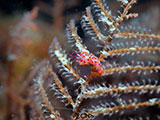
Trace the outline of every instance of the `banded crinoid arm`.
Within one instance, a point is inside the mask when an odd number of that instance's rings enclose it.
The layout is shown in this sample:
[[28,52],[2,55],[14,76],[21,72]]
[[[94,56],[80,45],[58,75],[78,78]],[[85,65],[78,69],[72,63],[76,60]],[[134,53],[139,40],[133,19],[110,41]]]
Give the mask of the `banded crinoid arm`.
[[[49,97],[45,84],[45,82],[48,82],[49,73],[47,69],[47,67],[42,67],[38,75],[34,80],[35,84],[34,85],[35,92],[34,94],[35,96],[34,101],[36,104],[36,108],[38,112],[39,116],[39,119],[51,119],[62,120],[61,116],[60,118],[60,113],[56,110],[55,109],[53,106],[52,102],[50,101]],[[47,61],[46,64],[47,65],[48,65]]]
[[143,38],[156,39],[160,39],[160,35],[150,34],[139,33],[137,32],[138,33],[134,32],[136,33],[132,32],[120,32],[114,35],[116,38],[120,38],[124,37],[125,38],[127,37],[130,38],[128,37],[132,38],[130,37],[135,38]]
[[[49,52],[49,53],[51,56],[52,61],[56,62],[57,65],[53,66],[53,69],[56,69],[57,73],[57,75],[59,76],[55,77],[55,81],[54,82],[52,87],[52,85],[50,86],[53,91],[56,91],[60,90],[62,92],[58,93],[57,92],[55,93],[63,96],[58,98],[66,98],[66,101],[68,101],[66,105],[71,105],[73,110],[73,118],[75,118],[80,105],[83,100],[82,93],[83,90],[86,89],[87,83],[84,79],[84,78],[79,75],[71,65],[71,61],[67,59],[67,56],[62,49],[57,38],[54,38],[54,39],[50,47]],[[75,39],[73,39],[78,45],[80,44],[81,46],[81,42],[77,38],[77,35]],[[74,32],[72,25],[71,26],[71,31]],[[78,90],[81,92],[78,95]],[[79,49],[81,50],[81,47],[78,46]],[[84,46],[83,51],[84,49],[87,51]],[[56,88],[53,86],[57,86]],[[61,78],[61,80],[58,79]],[[75,47],[77,47],[76,45]],[[76,88],[80,88],[78,89]],[[71,118],[71,115],[70,116]]]
[[101,85],[89,86],[83,93],[83,97],[86,98],[97,98],[101,96],[105,96],[110,95],[116,96],[121,94],[130,93],[135,93],[141,95],[147,93],[151,95],[152,94],[155,92],[158,95],[160,92],[160,85],[158,80],[145,79],[143,80],[133,81],[132,83],[122,84],[123,83],[118,83],[118,85],[109,85],[109,87],[108,87],[104,84],[105,85]]
[[159,41],[160,43],[160,35],[158,34],[152,33],[150,29],[145,28],[141,27],[144,25],[139,25],[141,23],[137,23],[138,25],[135,25],[132,21],[131,24],[127,25],[121,25],[119,28],[119,32],[114,34],[115,41],[117,41],[121,42],[122,40],[126,42],[127,44],[131,44],[136,46],[139,47],[142,45],[147,45],[142,47],[158,47],[160,46]]
[[[141,38],[136,37],[134,38],[131,37],[127,39],[121,38],[116,38],[111,44],[111,46],[114,46],[112,50],[103,50],[101,55],[100,57],[107,60],[112,58],[113,60],[116,56],[116,59],[119,61],[114,60],[116,61],[115,64],[119,66],[115,67],[113,64],[113,66],[103,71],[110,74],[112,74],[113,72],[122,72],[124,69],[125,73],[127,71],[139,71],[139,73],[143,71],[145,73],[149,73],[146,71],[150,71],[151,73],[159,71],[159,61],[158,63],[160,48],[159,39],[155,39],[145,38],[141,37]],[[121,41],[118,43],[114,42],[118,40]],[[112,72],[112,68],[114,68],[114,69]],[[112,63],[109,63],[112,65],[113,61]],[[141,66],[140,64],[141,62]],[[121,68],[122,66],[122,70]],[[123,41],[125,42],[122,42]]]
[[87,47],[81,42],[83,42],[81,38],[77,33],[77,27],[75,26],[75,22],[72,18],[72,20],[69,21],[71,22],[67,25],[66,32],[67,42],[72,46],[70,47],[74,50],[77,50],[79,53],[84,52],[88,53],[89,55],[90,53],[88,49],[87,51]]
[[131,18],[136,17],[139,15],[136,13],[129,13],[128,15],[128,11],[131,9],[132,5],[136,3],[136,0],[116,0],[120,2],[123,7],[123,10],[121,14],[120,12],[120,16],[113,16],[111,11],[106,3],[106,1],[104,0],[94,0],[92,4],[93,8],[94,9],[96,14],[95,15],[100,18],[99,21],[105,23],[109,26],[109,28],[110,35],[107,35],[110,36],[111,34],[111,38],[113,34],[114,33],[118,31],[118,28],[121,22],[122,23],[124,20],[124,18],[128,19]]
[[81,77],[80,76],[75,70],[72,66],[71,64],[73,63],[67,58],[67,53],[66,55],[64,51],[63,51],[57,38],[54,38],[52,44],[50,45],[49,52],[52,62],[55,64],[54,67],[58,73],[59,74],[61,74],[61,77],[68,79],[69,77],[69,81],[73,81],[74,82],[78,81]]
[[103,41],[108,39],[108,36],[104,36],[101,32],[99,27],[95,20],[94,21],[93,16],[91,11],[91,7],[87,7],[86,10],[86,14],[83,15],[82,18],[81,22],[82,28],[87,36],[91,36],[92,39],[96,41],[97,40]]
[[159,40],[160,39],[160,35],[152,33],[147,29],[142,27],[137,27],[133,24],[132,26],[132,23],[129,27],[128,25],[126,26],[120,26],[119,31],[119,32],[114,34],[114,37],[117,38],[123,38],[128,39],[137,38],[141,40],[147,39],[152,41],[157,40]]
[[[153,64],[149,63],[139,62],[138,61],[132,64],[134,65],[132,66],[123,65],[123,67],[116,65],[111,64],[110,68],[105,69],[107,70],[102,71],[101,79],[99,79],[99,80],[104,82],[101,82],[97,81],[98,78],[93,78],[97,76],[96,73],[92,74],[93,76],[89,79],[90,86],[83,92],[83,96],[86,101],[82,103],[85,105],[79,109],[80,113],[81,114],[86,113],[86,114],[95,116],[95,119],[116,119],[117,117],[121,119],[127,119],[131,117],[133,112],[135,114],[140,118],[145,116],[147,115],[139,115],[135,110],[136,108],[136,111],[140,111],[143,109],[147,110],[148,109],[152,106],[159,108],[159,97],[160,83],[159,79],[158,75],[160,70],[160,66]],[[121,98],[122,102],[122,103],[118,102]],[[147,79],[142,79],[143,77]],[[153,79],[154,77],[158,79]],[[88,103],[86,102],[91,101]],[[150,116],[146,116],[149,117],[150,119]],[[156,103],[151,103],[154,102]],[[84,106],[86,105],[87,107]]]
[[[83,30],[85,35],[85,39],[90,42],[91,45],[96,47],[92,48],[88,47],[90,51],[97,55],[100,55],[100,50],[102,50],[104,46],[109,44],[108,42],[112,41],[113,40],[115,36],[114,34],[116,34],[119,32],[119,28],[120,24],[124,21],[124,18],[128,19],[131,18],[136,17],[139,15],[135,13],[129,13],[128,15],[128,12],[132,6],[132,5],[136,3],[136,0],[129,0],[131,1],[125,0],[126,1],[120,0],[120,2],[123,6],[123,10],[120,16],[114,16],[112,15],[112,11],[110,10],[108,5],[107,5],[105,0],[94,0],[90,6],[86,8],[86,10],[84,14],[83,13],[81,23],[82,30]],[[89,46],[91,46],[90,44]],[[93,50],[94,48],[94,52]]]
[[145,77],[146,76],[158,75],[158,74],[160,70],[160,65],[155,65],[155,63],[150,62],[146,63],[142,61],[132,61],[132,64],[130,65],[126,62],[124,62],[124,64],[117,63],[109,64],[109,67],[107,64],[106,69],[101,70],[101,75],[99,75],[99,73],[94,72],[88,76],[87,80],[88,82],[89,83],[95,80],[94,79],[94,78],[99,77],[101,77],[105,79],[105,77],[109,76],[113,76],[118,74],[120,76],[124,76],[125,73],[126,75],[126,77],[130,75],[134,77],[135,75],[135,78],[139,76],[143,76],[142,75]]
[[152,34],[141,28],[131,27],[127,25],[133,22],[131,21],[125,22],[123,20],[139,16],[135,13],[127,13],[136,1],[134,0],[117,0],[122,6],[122,13],[118,16],[114,16],[114,10],[110,10],[108,3],[107,5],[108,0],[94,0],[89,7],[87,7],[85,12],[82,17],[80,26],[76,26],[75,22],[73,18],[67,26],[66,33],[66,38],[70,49],[62,47],[58,39],[54,38],[49,48],[50,61],[43,67],[35,80],[35,92],[37,97],[34,100],[38,103],[37,107],[41,114],[40,113],[41,118],[48,119],[62,119],[75,120],[80,119],[107,120],[105,119],[113,120],[122,119],[120,120],[137,119],[151,119],[153,115],[155,120],[160,118],[159,116],[160,102],[160,83],[159,76],[160,69],[159,56],[160,48],[159,35]]
[[114,16],[113,16],[111,11],[105,2],[105,1],[98,0],[94,0],[94,2],[92,4],[94,9],[98,9],[96,10],[95,10],[97,14],[95,15],[101,19],[98,21],[106,23],[109,27],[110,28],[109,31],[110,33],[114,33],[112,32],[115,31],[115,26],[116,26],[114,18]]
[[150,52],[148,53],[152,52],[150,53],[154,52],[153,53],[157,51],[158,51],[159,53],[160,49],[159,47],[131,47],[129,48],[121,48],[108,51],[109,52],[103,51],[102,54],[104,58],[107,58],[113,56],[117,56],[115,55],[119,56],[123,56],[129,54],[133,55],[136,54],[140,54],[140,53],[144,54],[144,52]]
[[[154,76],[154,74],[158,75],[160,70],[160,66],[158,61],[159,59],[159,49],[158,44],[155,46],[151,46],[149,43],[149,46],[142,47],[138,47],[135,45],[138,48],[133,47],[127,48],[122,48],[124,47],[124,44],[122,44],[123,47],[121,48],[111,50],[103,54],[105,59],[107,60],[109,59],[113,59],[113,60],[114,61],[110,62],[110,66],[105,69],[102,73],[103,73],[102,76],[105,75],[114,75],[114,73],[121,75],[119,74],[122,73],[129,73],[128,76],[131,75],[132,77],[135,72],[137,77],[143,75],[145,78],[145,74],[147,76]],[[138,41],[137,44],[138,42],[140,46],[140,44]],[[116,57],[117,60],[115,60]]]
[[34,80],[35,84],[34,83],[35,95],[34,101],[36,104],[36,110],[37,110],[40,117],[38,118],[44,119],[42,118],[46,119],[61,120],[65,118],[67,119],[71,119],[72,113],[72,108],[73,108],[75,103],[74,102],[73,98],[69,93],[69,89],[65,88],[61,81],[55,73],[53,72],[52,67],[49,61],[47,61],[45,66],[41,68],[40,72]]
[[[150,106],[159,106],[160,102],[160,99],[158,98],[153,98],[151,99],[147,100],[149,101],[137,102],[136,100],[134,101],[131,100],[127,101],[120,100],[116,103],[112,102],[113,103],[105,103],[95,107],[95,106],[91,109],[85,110],[81,112],[83,113],[85,111],[89,111],[87,112],[86,113],[86,114],[94,116],[102,115],[106,115],[106,117],[102,119],[110,119],[108,118],[112,119],[116,118],[116,115],[114,118],[114,114],[121,114],[121,117],[118,117],[120,119],[127,119],[127,116],[123,115],[125,112],[123,111],[130,110],[132,113],[135,110],[143,109]],[[144,117],[143,114],[145,114],[141,112],[141,113],[142,114],[137,116]],[[151,116],[149,116],[149,119],[151,119]],[[159,118],[157,115],[157,119]]]
[[[75,103],[74,102],[67,89],[63,87],[63,84],[62,83],[56,74],[52,71],[51,67],[47,66],[48,73],[52,75],[53,78],[53,82],[50,86],[49,84],[51,90],[53,90],[58,97],[57,98],[61,99],[59,98],[63,99],[63,104],[64,102],[66,105],[67,106],[69,104],[73,107]],[[66,102],[66,103],[64,101],[65,98]]]
[[[143,118],[147,117],[151,119],[151,115],[146,114],[152,107],[152,105],[155,110],[159,110],[160,100],[159,96],[160,88],[160,81],[155,79],[144,79],[142,80],[129,80],[133,82],[126,82],[126,80],[116,83],[117,80],[114,80],[111,84],[107,82],[102,84],[102,83],[94,85],[91,84],[83,93],[83,96],[86,101],[82,104],[84,104],[82,108],[80,108],[80,114],[86,113],[86,114],[94,116],[94,119],[117,119],[115,118],[124,119],[128,119],[133,117]],[[158,115],[153,117],[158,120]],[[107,81],[107,77],[105,80]],[[140,112],[141,114],[138,113]]]
[[[124,39],[125,43],[121,41],[122,42],[116,43],[111,43],[112,48],[108,50],[108,47],[105,51],[105,49],[102,51],[101,52],[100,59],[108,59],[117,57],[119,59],[123,59],[124,56],[126,60],[126,62],[130,62],[131,63],[132,60],[141,60],[139,61],[143,60],[141,59],[150,61],[154,62],[152,61],[158,62],[153,58],[155,57],[157,58],[160,52],[160,42],[159,44],[158,40],[150,40],[139,38],[141,39],[136,41],[135,38],[133,40],[132,38],[130,42],[127,38],[126,42]],[[127,57],[128,55],[128,59]],[[130,61],[129,60],[130,58]]]
[[91,65],[95,66],[92,68],[100,73],[101,71],[101,64],[99,59],[97,58],[99,57],[97,57],[88,51],[86,46],[82,44],[82,40],[81,39],[78,35],[77,32],[77,28],[75,26],[74,20],[71,20],[69,25],[67,27],[67,38],[69,43],[71,44],[72,48],[72,49],[76,50],[81,54],[78,54],[78,53],[74,51],[74,52],[76,56],[73,57],[77,59],[76,62],[77,62],[81,65]]
[[[74,93],[75,91],[71,93],[69,88],[65,87],[65,86],[59,78],[53,71],[52,66],[49,61],[46,61],[46,64],[41,69],[39,73],[35,79],[34,78],[34,82],[35,96],[34,101],[36,104],[36,111],[40,119],[47,119],[60,120],[65,118],[66,119],[71,119],[75,117],[76,118],[77,112],[81,103],[83,100],[82,92],[78,94],[76,93],[76,97]],[[79,90],[84,91],[86,88],[86,83],[81,77],[79,81],[78,81],[80,85],[79,88],[82,88]],[[73,84],[73,89],[75,90],[78,88],[76,87],[75,89]]]
[[[132,37],[127,36],[126,38],[125,35],[123,39],[122,35],[120,38],[115,38],[115,40],[109,45],[113,46],[112,49],[108,50],[107,49],[100,52],[103,54],[101,54],[101,58],[106,58],[116,56],[123,56],[128,55],[132,57],[134,56],[141,55],[143,56],[147,54],[150,55],[154,55],[154,56],[158,55],[158,54],[160,51],[160,46],[159,39],[155,39],[146,37],[130,36]],[[119,41],[117,44],[116,41]],[[138,34],[140,34],[139,31]],[[150,34],[145,34],[148,35]],[[131,26],[130,28],[132,28]],[[126,33],[127,35],[127,32]]]
[[[109,68],[106,69],[102,71],[102,76],[109,75],[116,73],[121,74],[119,73],[123,73],[130,72],[128,71],[135,73],[133,72],[137,72],[139,74],[144,73],[144,75],[147,74],[151,73],[152,74],[153,72],[158,73],[160,70],[160,66],[158,65],[153,64],[155,63],[146,65],[145,66],[144,62],[137,62],[137,65],[122,65],[124,66],[117,65],[113,65]],[[143,64],[140,64],[141,63]]]
[[[132,60],[133,62],[140,61],[144,61],[144,63],[148,62],[157,64],[157,65],[159,64],[157,60],[158,58],[159,60],[160,44],[159,35],[152,34],[148,29],[134,26],[135,27],[131,27],[134,25],[130,24],[132,25],[120,26],[120,32],[115,34],[113,41],[111,42],[109,46],[111,46],[109,50],[108,49],[107,47],[102,50],[101,53],[100,58],[102,59],[106,59],[106,60],[115,58],[120,62],[116,62],[116,64],[124,64],[132,65]],[[140,34],[143,36],[129,35],[127,36],[128,33],[135,33]],[[124,33],[127,35],[125,36],[117,36],[115,35],[121,33],[119,34]],[[130,32],[127,32],[128,31]],[[122,62],[123,60],[123,63]]]
[[[151,115],[147,114],[149,110],[153,108],[156,110],[160,109],[159,108],[160,102],[159,94],[160,86],[159,80],[152,79],[148,79],[143,80],[139,80],[134,82],[130,84],[129,83],[123,84],[119,83],[119,84],[108,85],[107,83],[102,85],[93,85],[89,86],[83,94],[83,96],[85,100],[85,102],[83,102],[83,107],[80,108],[80,114],[87,113],[85,114],[90,115],[94,116],[94,119],[115,119],[117,118],[122,119],[126,119],[138,117],[138,118],[142,117],[143,118],[147,117],[151,119]],[[158,120],[158,115],[153,117]],[[141,114],[138,113],[140,112]]]

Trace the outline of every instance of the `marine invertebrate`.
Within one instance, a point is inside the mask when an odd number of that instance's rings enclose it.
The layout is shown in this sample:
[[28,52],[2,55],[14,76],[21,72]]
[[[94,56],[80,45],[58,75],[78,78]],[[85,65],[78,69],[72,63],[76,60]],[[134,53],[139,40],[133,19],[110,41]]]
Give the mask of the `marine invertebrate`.
[[86,52],[82,52],[79,54],[74,51],[74,52],[78,57],[73,56],[75,57],[73,58],[79,59],[75,61],[77,62],[81,65],[88,65],[92,64],[94,66],[93,69],[97,70],[99,74],[100,75],[102,71],[101,65],[102,66],[99,59],[95,56],[91,54],[91,55]]
[[[69,48],[65,52],[57,37],[55,37],[49,48],[50,60],[46,60],[45,65],[42,67],[34,81],[34,89],[35,93],[33,97],[35,105],[37,109],[33,109],[32,116],[36,118],[61,120],[62,119],[72,120],[83,119],[126,119],[159,119],[160,95],[160,78],[159,73],[160,67],[159,63],[160,41],[160,36],[146,31],[146,29],[130,27],[128,24],[132,25],[132,22],[127,23],[123,21],[126,19],[133,19],[139,15],[136,13],[128,13],[132,5],[136,3],[136,0],[119,0],[116,2],[120,3],[123,9],[119,16],[113,16],[112,12],[109,8],[106,0],[94,0],[90,6],[86,8],[86,12],[82,16],[81,23],[81,27],[84,35],[83,38],[79,35],[74,19],[67,25],[66,36]],[[69,56],[72,50],[78,51],[80,55],[76,53],[79,59],[77,62]],[[150,111],[151,109],[155,111],[152,114]],[[96,61],[99,64],[91,63]],[[93,70],[89,65],[93,65]],[[55,100],[60,98],[60,101]],[[90,58],[92,56],[96,59]]]

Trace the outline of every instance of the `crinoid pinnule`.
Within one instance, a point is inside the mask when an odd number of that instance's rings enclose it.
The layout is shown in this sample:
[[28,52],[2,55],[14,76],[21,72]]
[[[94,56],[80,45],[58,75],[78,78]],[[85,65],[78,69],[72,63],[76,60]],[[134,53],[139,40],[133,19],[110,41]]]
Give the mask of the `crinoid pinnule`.
[[[35,82],[34,86],[36,95],[35,102],[39,116],[39,118],[61,120],[61,119],[68,120],[87,120],[91,119],[95,120],[99,119],[104,120],[108,119],[111,120],[119,119],[123,120],[134,119],[152,119],[156,120],[160,119],[160,74],[159,76],[160,68],[160,36],[153,33],[147,33],[147,30],[139,27],[132,26],[131,22],[124,22],[129,19],[133,20],[139,15],[136,13],[129,13],[129,11],[136,2],[136,0],[116,0],[123,8],[119,15],[115,16],[112,14],[112,10],[106,0],[93,0],[91,5],[87,7],[85,12],[83,13],[80,25],[84,35],[84,39],[79,35],[78,30],[79,29],[75,24],[73,18],[67,26],[66,33],[67,45],[70,47],[70,51],[65,48],[62,48],[58,38],[55,37],[49,48],[50,59],[46,61],[45,66],[41,68],[40,72],[34,80]],[[97,63],[99,61],[101,69],[97,69]],[[72,57],[76,55],[79,57]]]

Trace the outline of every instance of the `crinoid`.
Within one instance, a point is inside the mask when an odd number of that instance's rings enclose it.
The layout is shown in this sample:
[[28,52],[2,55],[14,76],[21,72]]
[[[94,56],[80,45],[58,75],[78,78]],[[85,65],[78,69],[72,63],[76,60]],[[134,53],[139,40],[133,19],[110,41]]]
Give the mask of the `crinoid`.
[[[132,5],[136,3],[136,0],[117,0],[117,4],[120,4],[123,8],[119,15],[113,15],[106,0],[93,0],[90,6],[86,8],[86,10],[82,16],[80,27],[76,27],[74,19],[67,25],[66,34],[67,42],[60,44],[59,40],[55,37],[49,48],[50,60],[46,60],[45,65],[42,67],[34,81],[34,96],[33,96],[36,109],[32,113],[33,117],[37,118],[61,120],[61,119],[68,120],[87,120],[91,119],[98,120],[115,120],[142,119],[147,120],[155,119],[160,119],[160,78],[159,74],[160,68],[160,40],[160,36],[149,32],[147,29],[143,29],[141,26],[137,27],[132,24],[132,22],[124,22],[125,20],[134,19],[139,15],[136,13],[127,12],[131,9]],[[60,47],[65,45],[66,43],[68,47]]]

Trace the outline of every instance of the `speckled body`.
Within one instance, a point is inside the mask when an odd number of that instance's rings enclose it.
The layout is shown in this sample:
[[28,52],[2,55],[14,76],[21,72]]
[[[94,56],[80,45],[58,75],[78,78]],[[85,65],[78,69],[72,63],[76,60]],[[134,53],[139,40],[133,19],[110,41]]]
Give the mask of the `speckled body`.
[[77,62],[81,65],[90,65],[90,64],[94,66],[94,69],[98,71],[99,74],[103,73],[102,72],[102,65],[98,57],[94,56],[93,54],[89,54],[86,52],[82,52],[79,54],[75,53],[78,57],[75,58],[80,60],[76,60],[76,62]]

